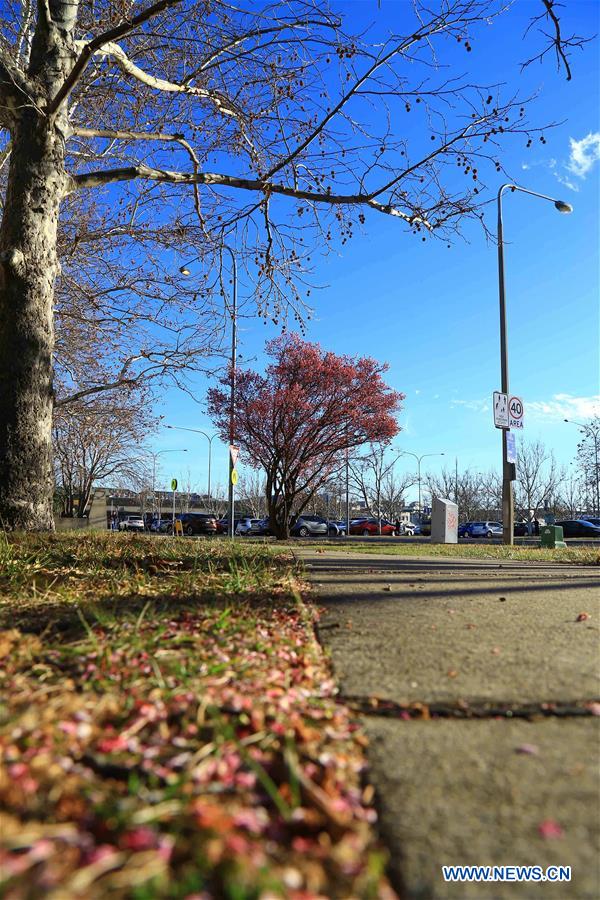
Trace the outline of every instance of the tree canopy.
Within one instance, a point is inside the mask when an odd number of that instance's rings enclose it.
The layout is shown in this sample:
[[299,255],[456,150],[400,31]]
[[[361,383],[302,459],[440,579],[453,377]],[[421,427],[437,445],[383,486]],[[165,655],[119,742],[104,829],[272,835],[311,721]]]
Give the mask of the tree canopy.
[[[279,537],[287,537],[291,513],[299,514],[319,489],[344,462],[345,452],[368,442],[383,442],[391,440],[400,429],[395,418],[404,395],[390,389],[382,379],[388,366],[367,357],[353,358],[322,350],[318,344],[307,342],[294,334],[283,336],[267,343],[266,351],[271,360],[263,376],[248,369],[237,373],[235,413],[233,419],[233,437],[242,449],[244,461],[265,471],[266,479],[266,495],[272,531]],[[226,441],[230,439],[230,393],[226,377],[222,387],[208,390],[209,411]],[[296,506],[301,497],[301,507]]]

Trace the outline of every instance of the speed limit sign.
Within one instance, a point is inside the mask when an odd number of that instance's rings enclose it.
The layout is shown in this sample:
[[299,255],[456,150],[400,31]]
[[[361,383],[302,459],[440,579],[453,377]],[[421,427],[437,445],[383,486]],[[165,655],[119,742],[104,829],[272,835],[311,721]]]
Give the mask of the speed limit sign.
[[522,398],[515,396],[511,396],[509,399],[508,413],[509,411],[509,428],[519,429],[523,429],[524,407]]

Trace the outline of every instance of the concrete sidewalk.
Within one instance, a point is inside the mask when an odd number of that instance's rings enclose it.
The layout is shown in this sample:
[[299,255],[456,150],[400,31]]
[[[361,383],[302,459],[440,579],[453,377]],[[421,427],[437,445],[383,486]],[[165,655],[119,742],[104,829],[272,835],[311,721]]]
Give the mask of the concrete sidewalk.
[[[342,694],[372,713],[362,719],[370,740],[371,777],[378,794],[382,835],[392,854],[391,874],[401,895],[409,900],[424,898],[532,898],[595,900],[600,896],[599,850],[600,794],[598,718],[577,714],[599,696],[600,577],[597,569],[475,560],[395,557],[301,548],[298,552],[326,610],[319,625],[320,639],[330,651]],[[441,865],[571,865],[573,879],[568,883],[444,883]],[[477,709],[482,718],[402,719],[392,704],[402,707],[412,703]],[[514,710],[513,718],[486,715],[489,705]],[[566,715],[545,717],[543,704],[554,703]],[[528,719],[517,718],[523,705],[540,713]],[[375,706],[377,698],[394,702]]]

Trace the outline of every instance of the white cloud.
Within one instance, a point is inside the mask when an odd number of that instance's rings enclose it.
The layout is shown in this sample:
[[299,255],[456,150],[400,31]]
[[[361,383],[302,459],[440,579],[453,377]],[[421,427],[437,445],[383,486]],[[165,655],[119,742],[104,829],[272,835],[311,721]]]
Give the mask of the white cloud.
[[[589,420],[595,415],[600,415],[600,394],[587,397],[579,397],[564,393],[557,393],[547,400],[540,400],[530,401],[525,397],[524,402],[526,419],[530,418],[537,421],[559,422],[566,418],[581,421]],[[451,399],[450,404],[451,408],[461,408],[482,414],[490,412],[491,407],[489,401],[483,398],[481,399]]]
[[530,415],[534,420],[561,421],[566,418],[570,418],[580,421],[589,419],[600,414],[600,394],[587,397],[576,397],[570,394],[560,393],[552,396],[551,400],[543,401],[525,401],[525,416]]
[[578,141],[572,138],[569,139],[570,145],[570,156],[566,168],[574,175],[579,178],[585,178],[596,162],[600,161],[600,132],[590,133],[587,136]]
[[450,403],[451,407],[455,407],[460,406],[466,409],[481,413],[489,412],[490,407],[488,401],[483,399],[479,400],[470,400],[452,399]]
[[580,187],[577,183],[576,179],[584,180],[591,170],[596,162],[600,161],[600,132],[591,132],[580,140],[569,138],[570,150],[569,160],[558,169],[554,169],[554,173],[559,182],[574,192],[579,192]]
[[569,178],[565,176],[560,173],[555,173],[557,178],[559,182],[571,190],[578,193],[579,191],[579,186],[576,184]]

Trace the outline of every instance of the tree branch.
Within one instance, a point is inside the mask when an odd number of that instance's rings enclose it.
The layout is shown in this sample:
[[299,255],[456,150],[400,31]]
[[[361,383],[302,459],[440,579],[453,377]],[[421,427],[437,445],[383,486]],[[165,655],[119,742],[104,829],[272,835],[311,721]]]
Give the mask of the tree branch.
[[367,194],[363,193],[344,195],[339,195],[331,193],[302,190],[284,185],[218,173],[201,172],[193,173],[185,173],[153,168],[141,163],[130,167],[110,169],[70,176],[67,180],[66,195],[82,188],[91,188],[118,182],[143,179],[175,184],[198,184],[218,186],[264,193],[265,195],[276,194],[328,205],[365,205],[376,211],[402,219],[410,224],[421,224],[431,227],[423,216],[415,214],[408,214],[388,204],[378,202],[374,198],[377,191]]
[[173,142],[177,143],[184,148],[190,157],[196,172],[199,165],[199,160],[192,147],[181,134],[171,134],[160,132],[143,132],[124,130],[86,128],[76,126],[71,128],[71,133],[76,136],[95,138],[104,138],[118,140],[139,140]]
[[539,31],[548,39],[547,45],[535,56],[521,64],[521,72],[534,62],[543,60],[546,54],[553,49],[557,60],[557,68],[558,72],[563,64],[568,82],[572,77],[568,56],[569,51],[574,47],[582,47],[591,40],[574,34],[568,37],[564,36],[561,31],[561,23],[558,15],[555,10],[565,5],[552,0],[540,0],[546,11],[532,19],[527,29],[526,33],[535,25],[545,19],[549,19],[554,33],[549,34],[539,27]]
[[15,65],[11,57],[6,54],[4,50],[0,49],[0,123],[6,127],[12,126],[16,109],[24,104],[33,102],[33,87],[19,66]]
[[212,89],[192,86],[186,83],[181,84],[151,75],[132,62],[122,48],[114,42],[108,42],[98,49],[94,51],[94,55],[108,56],[113,57],[123,73],[134,78],[152,89],[168,93],[179,93],[190,96],[194,96],[208,101],[216,107],[219,112],[226,116],[233,117],[239,125],[242,136],[249,147],[253,160],[258,164],[258,154],[247,133],[247,125],[243,111],[220,91]]
[[137,15],[96,37],[84,45],[70,73],[57,93],[47,107],[47,115],[51,116],[55,114],[63,102],[70,94],[80,79],[93,55],[107,44],[120,39],[128,34],[141,24],[172,6],[180,4],[183,0],[160,0]]

